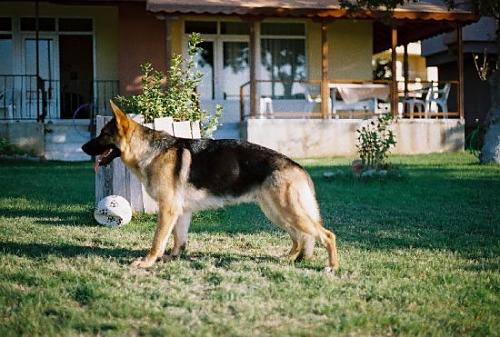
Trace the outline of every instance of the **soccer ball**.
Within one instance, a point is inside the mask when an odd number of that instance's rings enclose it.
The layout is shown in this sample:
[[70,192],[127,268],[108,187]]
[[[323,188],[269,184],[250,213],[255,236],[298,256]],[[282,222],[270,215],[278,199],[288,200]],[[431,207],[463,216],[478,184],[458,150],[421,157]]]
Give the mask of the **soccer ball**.
[[132,210],[130,205],[128,201],[124,198],[118,195],[111,195],[106,197],[99,201],[94,211],[94,217],[99,224],[104,225],[110,227],[118,227],[129,223],[132,217]]

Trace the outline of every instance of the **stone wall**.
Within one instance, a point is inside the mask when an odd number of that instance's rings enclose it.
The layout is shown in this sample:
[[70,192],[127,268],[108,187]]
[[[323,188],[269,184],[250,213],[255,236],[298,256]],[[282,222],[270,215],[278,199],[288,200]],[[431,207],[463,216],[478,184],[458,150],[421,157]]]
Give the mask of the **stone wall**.
[[44,124],[31,120],[29,121],[0,121],[0,138],[5,138],[11,143],[26,151],[30,152],[39,157],[49,160],[74,161],[85,161],[90,160],[90,156],[86,155],[81,149],[81,146],[90,139],[90,133],[88,129],[89,120],[60,120],[50,121]]
[[44,135],[44,125],[35,121],[2,121],[0,124],[0,138],[6,139],[11,143],[28,152],[40,157],[44,155],[45,148]]
[[[356,156],[357,135],[356,130],[368,121],[347,119],[331,119],[327,120],[315,119],[248,119],[242,126],[241,134],[243,139],[268,147],[292,157],[298,158],[336,156]],[[464,149],[464,126],[463,121],[456,119],[420,119],[406,120],[402,119],[394,123],[392,128],[395,133],[398,144],[392,153],[397,154],[419,154],[436,152],[459,151]]]

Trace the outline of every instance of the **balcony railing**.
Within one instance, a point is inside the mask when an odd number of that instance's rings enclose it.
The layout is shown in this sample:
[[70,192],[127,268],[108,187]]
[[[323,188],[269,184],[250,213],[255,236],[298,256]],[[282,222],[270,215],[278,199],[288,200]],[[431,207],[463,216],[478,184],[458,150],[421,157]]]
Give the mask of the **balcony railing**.
[[[256,80],[256,90],[255,111],[250,111],[250,82],[244,83],[240,88],[240,120],[242,121],[248,118],[326,118],[321,112],[321,81],[316,80],[286,81]],[[327,118],[342,119],[364,119],[371,118],[384,113],[395,113],[391,107],[391,92],[392,80],[335,80],[328,83],[329,90]],[[396,110],[396,118],[459,118],[458,107],[458,81],[398,81],[398,106]]]
[[62,119],[88,119],[93,120],[96,113],[109,113],[109,100],[118,94],[118,81],[114,80],[68,80],[62,81],[37,79],[36,75],[0,75],[0,120],[39,120]]

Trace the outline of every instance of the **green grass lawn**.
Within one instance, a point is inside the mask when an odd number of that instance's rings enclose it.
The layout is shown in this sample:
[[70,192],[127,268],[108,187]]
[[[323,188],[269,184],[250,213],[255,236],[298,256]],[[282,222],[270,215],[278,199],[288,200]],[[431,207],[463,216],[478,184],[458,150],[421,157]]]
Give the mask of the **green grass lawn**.
[[326,262],[326,251],[317,245],[313,260],[292,265],[278,257],[290,249],[291,242],[285,234],[271,225],[254,205],[244,205],[200,213],[194,218],[190,233],[189,254],[179,260],[159,263],[147,272],[128,267],[136,257],[144,255],[151,241],[155,224],[154,216],[141,216],[120,230],[97,226],[92,219],[94,181],[91,163],[43,163],[0,161],[0,336],[69,336],[84,335],[125,336],[129,335],[174,336],[393,336],[494,336],[500,333],[500,167],[476,165],[474,156],[457,154],[398,157],[390,158],[401,169],[402,177],[361,181],[348,177],[326,182],[321,173],[328,169],[349,170],[346,158],[303,161],[313,177],[326,226],[335,230],[338,239],[341,268],[337,277],[321,272]]

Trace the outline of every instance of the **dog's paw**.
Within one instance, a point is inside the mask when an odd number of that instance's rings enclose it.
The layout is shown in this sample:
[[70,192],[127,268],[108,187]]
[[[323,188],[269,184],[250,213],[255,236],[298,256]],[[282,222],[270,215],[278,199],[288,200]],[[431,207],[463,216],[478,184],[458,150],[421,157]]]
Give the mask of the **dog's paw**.
[[132,267],[146,269],[144,268],[149,268],[154,264],[154,260],[139,258],[140,259],[136,259],[131,265]]
[[161,257],[160,256],[160,261],[163,262],[170,262],[174,260],[176,260],[180,258],[180,255],[176,255],[166,254]]
[[328,273],[329,274],[334,275],[336,274],[336,270],[329,266],[328,266],[324,268],[323,271],[324,273]]

